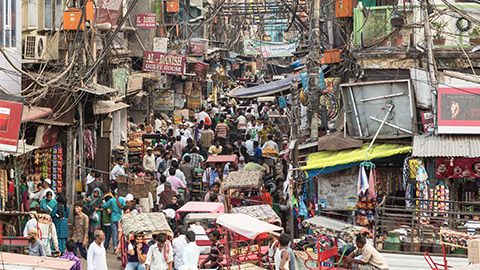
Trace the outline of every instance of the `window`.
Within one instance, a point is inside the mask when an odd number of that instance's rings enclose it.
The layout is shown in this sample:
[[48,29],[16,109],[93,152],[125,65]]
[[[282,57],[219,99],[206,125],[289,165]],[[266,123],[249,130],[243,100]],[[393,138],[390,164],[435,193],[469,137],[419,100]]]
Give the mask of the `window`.
[[16,38],[17,38],[16,33],[16,26],[17,28],[16,21],[16,0],[0,0],[0,47],[16,47],[17,43]]
[[28,0],[28,28],[32,28],[34,29],[38,28],[38,5],[37,0]]
[[60,30],[63,22],[63,16],[64,12],[63,1],[61,0],[56,0],[55,5],[55,30]]
[[53,13],[53,9],[52,0],[44,0],[44,28],[47,29],[51,29],[52,27]]

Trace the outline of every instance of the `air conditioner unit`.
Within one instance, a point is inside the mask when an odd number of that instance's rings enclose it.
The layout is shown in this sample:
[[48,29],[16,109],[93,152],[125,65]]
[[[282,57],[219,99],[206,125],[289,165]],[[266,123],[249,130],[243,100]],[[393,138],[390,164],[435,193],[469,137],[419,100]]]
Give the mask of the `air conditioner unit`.
[[46,36],[39,36],[27,35],[25,40],[24,53],[24,59],[42,60],[44,59],[46,48],[47,43]]

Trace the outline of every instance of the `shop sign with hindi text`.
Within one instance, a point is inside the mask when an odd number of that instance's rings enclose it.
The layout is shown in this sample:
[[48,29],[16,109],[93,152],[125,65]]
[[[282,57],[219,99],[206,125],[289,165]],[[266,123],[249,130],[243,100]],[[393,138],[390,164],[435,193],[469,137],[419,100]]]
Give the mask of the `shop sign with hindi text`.
[[164,74],[179,75],[183,75],[185,68],[185,55],[166,53],[150,51],[145,51],[144,54],[143,66],[142,71],[147,72],[159,72]]
[[162,90],[158,91],[154,91],[153,94],[153,108],[154,110],[158,110],[167,111],[174,110],[174,91],[168,90]]

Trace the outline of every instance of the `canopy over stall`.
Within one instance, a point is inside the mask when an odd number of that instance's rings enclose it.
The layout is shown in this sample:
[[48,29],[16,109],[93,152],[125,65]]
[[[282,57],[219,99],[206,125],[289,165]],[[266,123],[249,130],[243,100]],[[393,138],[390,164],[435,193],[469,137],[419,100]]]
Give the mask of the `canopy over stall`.
[[269,205],[264,204],[262,205],[256,205],[250,206],[236,207],[231,210],[232,215],[233,214],[244,214],[255,218],[262,221],[270,223],[277,223],[281,224],[281,219]]
[[[362,162],[365,161],[366,156],[366,152],[370,144],[365,143],[362,148],[352,149],[337,151],[323,151],[311,154],[308,156],[307,165],[300,168],[304,170],[309,178],[319,175],[321,175],[357,166]],[[373,144],[368,154],[368,159],[373,162],[378,161],[383,158],[406,154],[412,150],[412,146],[408,146],[393,144]]]
[[184,212],[215,213],[223,213],[224,211],[224,207],[223,203],[211,202],[198,202],[190,201],[192,202],[188,202],[176,211],[176,215],[177,219],[179,217],[179,213]]
[[344,240],[348,242],[354,240],[356,234],[367,230],[365,227],[357,226],[342,221],[321,216],[317,216],[306,220],[303,222],[303,226],[312,229],[315,233],[319,234],[328,235],[336,237],[340,236]]
[[227,229],[249,239],[255,239],[259,235],[263,233],[274,233],[282,232],[283,228],[257,219],[247,215],[243,214],[225,214],[217,218],[217,224],[221,225]]
[[170,227],[167,222],[163,213],[141,213],[137,214],[126,214],[122,215],[120,222],[122,223],[123,231],[124,235],[129,235],[139,233],[153,234],[158,233],[164,233],[172,237],[173,237],[173,233]]

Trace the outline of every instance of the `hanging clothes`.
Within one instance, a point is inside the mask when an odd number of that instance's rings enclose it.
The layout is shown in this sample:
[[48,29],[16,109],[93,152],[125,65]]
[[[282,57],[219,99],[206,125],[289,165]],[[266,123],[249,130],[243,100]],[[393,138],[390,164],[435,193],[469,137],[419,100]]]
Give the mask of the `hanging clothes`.
[[368,193],[374,201],[375,200],[377,199],[376,179],[376,176],[375,171],[376,170],[372,169],[371,168],[368,180]]
[[359,172],[359,174],[357,186],[357,194],[365,193],[367,190],[369,186],[367,175],[365,169],[365,167],[361,166]]

